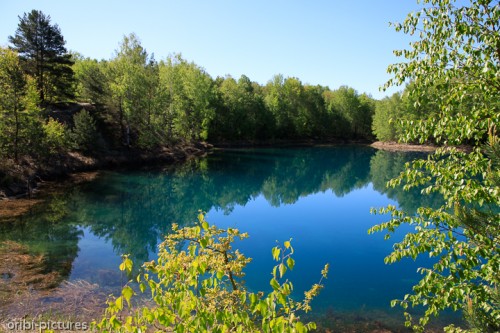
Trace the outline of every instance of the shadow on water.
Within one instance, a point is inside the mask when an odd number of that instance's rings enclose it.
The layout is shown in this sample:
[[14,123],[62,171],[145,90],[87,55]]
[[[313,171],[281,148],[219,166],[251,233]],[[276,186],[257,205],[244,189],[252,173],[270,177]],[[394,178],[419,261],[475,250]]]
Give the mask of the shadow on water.
[[[258,213],[257,205],[272,219],[290,219],[289,233],[298,228],[294,239],[303,239],[303,243],[298,242],[298,247],[308,248],[306,242],[325,242],[325,251],[330,251],[333,269],[331,276],[333,292],[317,303],[318,307],[324,309],[322,317],[317,317],[323,327],[328,327],[323,321],[332,323],[343,318],[369,318],[363,324],[371,323],[373,330],[392,325],[396,321],[401,325],[403,316],[391,317],[385,312],[377,314],[377,297],[382,291],[344,307],[338,302],[349,303],[348,295],[342,297],[343,281],[352,280],[358,282],[344,282],[366,284],[359,270],[346,277],[336,270],[334,265],[352,267],[352,259],[338,257],[344,248],[360,242],[368,246],[384,244],[369,257],[357,249],[344,251],[354,253],[353,258],[367,261],[355,263],[376,270],[372,260],[383,266],[383,258],[392,246],[375,237],[366,238],[367,227],[381,221],[370,220],[369,207],[395,202],[410,213],[422,205],[435,206],[440,198],[420,196],[419,191],[405,192],[399,189],[386,189],[385,183],[404,169],[404,163],[418,155],[411,153],[384,152],[361,146],[329,147],[284,149],[253,149],[217,151],[202,159],[192,160],[181,166],[171,166],[161,169],[112,172],[104,172],[95,180],[69,188],[21,217],[0,223],[0,256],[11,257],[11,262],[24,263],[6,267],[6,261],[0,259],[0,321],[16,301],[13,297],[4,296],[28,291],[37,296],[35,303],[49,308],[50,304],[67,302],[66,296],[73,291],[73,305],[78,297],[86,299],[86,307],[94,306],[97,311],[88,311],[87,316],[97,315],[102,308],[104,295],[118,288],[125,280],[117,270],[120,254],[129,253],[135,262],[140,263],[154,257],[158,243],[174,222],[183,225],[191,224],[199,209],[210,213],[221,220],[235,218],[247,207],[246,220]],[[339,224],[334,230],[326,209],[335,205],[336,201],[341,205],[364,213],[360,217],[342,216],[349,224]],[[244,218],[241,227],[263,242],[268,237],[284,238],[279,233],[266,236],[264,227],[272,222],[253,221],[245,225]],[[302,222],[294,226],[292,208],[308,201],[319,201],[304,207],[307,223]],[[264,268],[264,281],[268,280],[266,263],[248,273],[248,280],[255,275],[257,289]],[[316,220],[329,222],[324,226],[328,239],[306,226],[314,224]],[[248,256],[267,256],[272,244],[261,254],[258,243],[250,243]],[[392,281],[380,281],[373,289],[390,287]],[[347,234],[350,226],[360,234],[355,236]],[[276,229],[285,229],[286,222],[277,222]],[[379,328],[372,325],[377,317],[381,318]],[[413,264],[411,282],[416,282]],[[307,263],[311,257],[299,258]],[[312,239],[309,234],[316,234],[318,238]],[[362,307],[374,303],[364,311]],[[272,216],[277,208],[281,212]]]

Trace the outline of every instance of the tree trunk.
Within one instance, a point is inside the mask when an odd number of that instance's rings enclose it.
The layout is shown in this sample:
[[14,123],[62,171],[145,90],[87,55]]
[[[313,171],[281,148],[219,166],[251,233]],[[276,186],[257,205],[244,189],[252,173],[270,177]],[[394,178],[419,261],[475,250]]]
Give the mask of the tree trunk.
[[15,123],[14,142],[14,148],[13,146],[14,152],[14,158],[16,163],[18,162],[19,154],[18,142],[19,140],[19,126],[20,128],[19,115],[17,101],[18,100],[17,93],[15,93],[14,115],[15,119]]
[[125,132],[123,117],[123,114],[122,101],[120,96],[119,103],[119,118],[121,134],[121,138],[122,144],[124,144],[126,135]]

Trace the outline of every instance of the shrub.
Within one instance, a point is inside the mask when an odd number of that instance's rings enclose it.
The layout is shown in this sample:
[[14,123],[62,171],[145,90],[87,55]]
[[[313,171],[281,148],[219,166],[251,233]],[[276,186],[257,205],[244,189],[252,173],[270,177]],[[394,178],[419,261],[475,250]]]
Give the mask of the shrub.
[[[306,332],[316,328],[313,321],[305,324],[300,321],[299,314],[311,310],[310,303],[323,286],[321,282],[327,275],[328,265],[323,269],[321,280],[306,292],[304,301],[295,301],[290,296],[293,290],[293,284],[284,278],[286,271],[293,268],[295,263],[292,257],[294,250],[289,241],[272,249],[272,255],[277,264],[272,271],[272,278],[269,283],[273,290],[265,296],[263,292],[253,293],[246,289],[242,280],[244,267],[252,260],[231,247],[234,240],[248,238],[247,234],[231,228],[224,230],[208,224],[200,212],[197,226],[179,229],[175,224],[172,232],[159,247],[159,256],[157,261],[146,262],[142,267],[144,271],[136,277],[139,291],[132,288],[132,280],[123,288],[119,297],[109,300],[105,316],[99,323],[93,323],[96,329],[103,332],[144,332],[150,328],[161,331],[170,330],[177,332]],[[144,293],[149,290],[151,297],[149,306],[134,306],[131,299],[137,293]],[[130,274],[132,270],[132,261],[125,255],[120,269]]]
[[74,123],[74,127],[70,135],[72,144],[74,149],[85,151],[90,151],[95,145],[97,141],[97,134],[96,123],[94,119],[87,110],[84,109],[74,115],[73,119]]
[[43,129],[44,137],[43,139],[44,145],[48,151],[48,152],[52,154],[57,153],[64,151],[68,148],[68,138],[65,126],[61,123],[53,118],[49,118],[48,122],[42,125]]

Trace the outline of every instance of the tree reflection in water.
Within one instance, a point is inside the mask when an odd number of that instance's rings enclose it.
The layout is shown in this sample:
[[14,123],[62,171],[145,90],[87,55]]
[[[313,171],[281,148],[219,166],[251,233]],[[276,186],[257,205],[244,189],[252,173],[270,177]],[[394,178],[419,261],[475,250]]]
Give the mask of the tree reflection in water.
[[[5,253],[10,253],[13,257],[30,255],[36,261],[35,270],[17,264],[16,278],[43,275],[46,283],[32,283],[27,280],[22,282],[26,289],[46,290],[57,286],[70,275],[73,263],[78,254],[78,244],[84,230],[110,242],[116,254],[129,253],[135,262],[146,262],[155,253],[162,234],[169,231],[173,222],[188,226],[200,210],[207,211],[214,209],[229,213],[237,206],[244,206],[261,195],[273,207],[294,204],[302,197],[321,192],[331,191],[336,197],[342,197],[354,190],[373,184],[373,189],[397,201],[400,206],[410,212],[423,205],[433,206],[438,197],[421,197],[419,191],[405,192],[399,189],[386,189],[385,183],[403,170],[405,162],[415,157],[415,153],[398,153],[379,151],[363,146],[325,147],[285,149],[252,149],[216,151],[206,158],[191,160],[182,165],[170,166],[166,168],[136,171],[103,172],[97,179],[71,188],[57,195],[22,217],[0,224],[0,239]],[[23,287],[8,269],[0,265],[0,296],[20,291]],[[93,284],[81,285],[82,291],[94,293]],[[3,298],[0,309],[9,303],[8,298]],[[111,273],[110,279],[122,279]]]

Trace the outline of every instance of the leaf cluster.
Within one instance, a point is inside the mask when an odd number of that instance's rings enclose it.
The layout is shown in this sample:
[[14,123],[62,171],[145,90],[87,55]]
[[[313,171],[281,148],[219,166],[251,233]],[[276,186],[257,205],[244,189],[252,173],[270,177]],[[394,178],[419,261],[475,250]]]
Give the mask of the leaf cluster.
[[[263,292],[254,293],[247,290],[242,279],[244,275],[243,269],[251,260],[233,248],[234,241],[246,239],[248,235],[232,228],[224,230],[210,225],[200,212],[197,225],[180,229],[174,224],[172,232],[159,247],[159,256],[157,261],[146,262],[143,266],[143,270],[135,279],[139,290],[134,290],[132,281],[123,288],[120,296],[109,301],[105,317],[94,326],[101,332],[142,332],[147,330],[162,331],[170,329],[177,332],[307,332],[315,328],[315,323],[302,323],[299,316],[300,311],[310,311],[310,303],[322,287],[321,281],[327,276],[328,266],[323,270],[321,280],[306,292],[304,301],[299,302],[292,299],[293,284],[284,278],[286,271],[294,268],[293,249],[290,240],[272,249],[273,259],[279,263],[273,268],[270,284],[273,290],[265,296]],[[132,297],[138,293],[150,295],[142,306],[133,303]],[[131,261],[126,255],[120,269],[131,274],[133,266]]]
[[[391,65],[388,71],[395,76],[386,83],[386,87],[411,81],[408,93],[417,108],[428,98],[427,92],[432,90],[437,111],[420,119],[403,122],[402,135],[403,141],[432,142],[447,146],[466,144],[470,146],[470,151],[459,150],[455,147],[440,149],[426,159],[420,159],[406,165],[406,170],[387,183],[389,187],[402,186],[407,190],[422,186],[421,195],[440,193],[446,202],[436,209],[421,206],[415,215],[390,206],[374,212],[391,215],[389,221],[373,227],[368,232],[387,231],[386,239],[402,224],[413,226],[415,230],[406,234],[402,241],[394,245],[394,251],[385,259],[386,263],[393,263],[405,258],[415,258],[425,254],[436,259],[431,268],[419,268],[423,278],[413,288],[413,293],[391,303],[406,309],[410,306],[425,306],[425,315],[416,322],[406,313],[406,324],[418,331],[423,331],[431,316],[437,316],[443,309],[463,310],[471,332],[495,332],[500,330],[500,306],[498,294],[500,279],[500,185],[499,178],[500,144],[497,129],[500,118],[500,83],[498,74],[500,62],[500,8],[497,2],[475,1],[458,6],[454,0],[423,0],[421,11],[409,14],[404,22],[395,24],[396,30],[418,37],[409,50],[395,51],[396,55],[405,58],[404,62]],[[447,330],[457,332],[464,331],[450,325]]]

